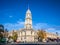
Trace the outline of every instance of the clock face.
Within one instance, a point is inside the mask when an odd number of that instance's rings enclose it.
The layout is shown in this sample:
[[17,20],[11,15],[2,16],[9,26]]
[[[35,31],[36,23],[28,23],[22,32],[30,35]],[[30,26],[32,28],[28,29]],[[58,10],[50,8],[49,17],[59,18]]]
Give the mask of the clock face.
[[29,16],[29,15],[30,14],[26,15]]

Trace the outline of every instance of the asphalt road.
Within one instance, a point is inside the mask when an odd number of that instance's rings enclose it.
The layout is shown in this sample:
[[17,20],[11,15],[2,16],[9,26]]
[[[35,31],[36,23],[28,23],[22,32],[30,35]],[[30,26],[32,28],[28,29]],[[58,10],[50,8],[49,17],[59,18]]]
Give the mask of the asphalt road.
[[60,45],[60,42],[56,43],[58,42],[50,42],[46,43],[40,42],[38,43],[12,43],[4,44],[0,44],[1,45]]

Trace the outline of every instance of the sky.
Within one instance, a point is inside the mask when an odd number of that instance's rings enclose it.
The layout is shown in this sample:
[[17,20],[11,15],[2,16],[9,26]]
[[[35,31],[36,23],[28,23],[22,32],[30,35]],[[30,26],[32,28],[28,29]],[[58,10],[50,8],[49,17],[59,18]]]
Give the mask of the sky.
[[21,30],[19,29],[24,28],[24,24],[27,8],[28,10],[28,6],[29,4],[29,9],[30,9],[32,14],[33,28],[37,30],[40,29],[44,29],[49,32],[56,32],[60,33],[60,0],[0,0],[0,24],[4,25],[5,29],[7,28],[9,31],[14,30]]

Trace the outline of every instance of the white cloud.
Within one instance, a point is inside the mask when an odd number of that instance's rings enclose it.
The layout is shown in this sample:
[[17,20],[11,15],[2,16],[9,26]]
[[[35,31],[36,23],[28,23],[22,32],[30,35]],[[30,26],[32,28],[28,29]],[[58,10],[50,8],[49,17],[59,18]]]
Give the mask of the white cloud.
[[32,26],[36,29],[45,29],[49,27],[50,26],[46,23],[36,23],[36,24]]
[[55,33],[56,31],[56,29],[54,28],[47,28],[46,31],[49,32]]
[[57,30],[57,29],[52,26],[54,25],[49,25],[46,23],[35,23],[37,24],[33,25],[33,28],[36,30],[41,29],[45,29],[45,31],[49,32],[54,33],[58,32],[60,35],[60,30]]
[[60,30],[56,30],[55,28],[49,28],[45,30],[48,32],[55,33],[55,35],[57,31],[60,36]]
[[56,30],[55,28],[49,28],[45,29],[48,31],[52,31],[52,32]]
[[5,22],[4,27],[8,29],[9,31],[14,29],[17,30],[21,28],[24,28],[24,22],[22,21],[18,21],[15,23],[6,23]]
[[10,15],[9,17],[11,18],[14,17]]

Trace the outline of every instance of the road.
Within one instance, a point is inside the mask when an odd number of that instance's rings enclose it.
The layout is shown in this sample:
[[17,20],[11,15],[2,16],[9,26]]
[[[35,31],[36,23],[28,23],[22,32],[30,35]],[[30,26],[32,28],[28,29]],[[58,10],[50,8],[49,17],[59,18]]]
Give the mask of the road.
[[46,43],[40,42],[38,43],[12,43],[4,44],[0,44],[1,45],[60,45],[60,42],[56,43],[58,42],[50,42]]

